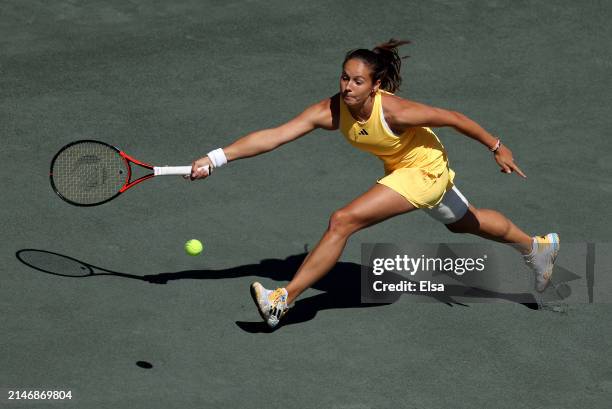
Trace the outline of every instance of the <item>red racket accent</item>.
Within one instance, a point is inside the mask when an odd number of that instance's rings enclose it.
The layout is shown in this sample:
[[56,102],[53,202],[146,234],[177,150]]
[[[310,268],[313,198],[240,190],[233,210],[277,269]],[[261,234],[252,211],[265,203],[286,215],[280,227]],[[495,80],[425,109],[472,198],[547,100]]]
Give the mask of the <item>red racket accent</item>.
[[153,169],[153,165],[148,164],[140,161],[134,158],[122,151],[120,151],[119,154],[124,158],[132,162],[147,168],[152,169]]
[[130,161],[136,164],[141,166],[152,170],[153,166],[149,164],[140,161],[123,152],[124,151],[119,151],[119,153],[122,157],[126,163],[128,171],[125,184],[118,192],[122,193],[145,180],[152,178],[154,174],[145,175],[135,181],[129,182],[131,178],[132,174],[131,166],[130,165]]

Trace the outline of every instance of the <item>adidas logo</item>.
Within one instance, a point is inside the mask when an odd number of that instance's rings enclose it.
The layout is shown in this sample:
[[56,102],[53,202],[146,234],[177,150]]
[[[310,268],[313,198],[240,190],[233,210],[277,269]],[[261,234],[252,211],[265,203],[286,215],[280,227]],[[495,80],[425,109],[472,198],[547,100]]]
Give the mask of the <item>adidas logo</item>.
[[368,135],[367,131],[364,129],[362,129],[359,133],[355,132],[354,137],[355,137],[354,140],[357,141],[359,135]]

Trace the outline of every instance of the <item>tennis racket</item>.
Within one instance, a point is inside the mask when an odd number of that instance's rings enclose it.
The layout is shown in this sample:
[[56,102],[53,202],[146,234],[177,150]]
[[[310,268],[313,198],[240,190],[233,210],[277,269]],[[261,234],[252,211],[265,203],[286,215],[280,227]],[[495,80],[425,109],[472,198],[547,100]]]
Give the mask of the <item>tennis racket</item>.
[[[192,166],[170,166],[158,167],[139,161],[117,148],[104,142],[92,140],[79,140],[64,146],[54,157],[51,163],[50,176],[50,182],[53,189],[64,201],[77,206],[94,206],[108,202],[141,182],[154,177],[172,175],[186,176],[191,174]],[[152,172],[132,181],[132,165],[136,165]],[[206,172],[209,172],[209,167],[205,166]]]

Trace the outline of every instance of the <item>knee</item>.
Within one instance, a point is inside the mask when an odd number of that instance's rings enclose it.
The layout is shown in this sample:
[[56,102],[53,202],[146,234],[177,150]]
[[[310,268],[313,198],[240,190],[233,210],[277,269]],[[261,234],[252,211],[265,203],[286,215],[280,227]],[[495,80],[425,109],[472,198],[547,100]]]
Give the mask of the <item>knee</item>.
[[474,208],[470,208],[462,218],[454,222],[444,225],[450,232],[457,233],[471,233],[478,230],[480,223],[478,217],[478,210]]
[[340,235],[347,236],[358,230],[358,224],[357,219],[350,211],[343,209],[336,210],[331,216],[329,223],[328,231],[335,233]]

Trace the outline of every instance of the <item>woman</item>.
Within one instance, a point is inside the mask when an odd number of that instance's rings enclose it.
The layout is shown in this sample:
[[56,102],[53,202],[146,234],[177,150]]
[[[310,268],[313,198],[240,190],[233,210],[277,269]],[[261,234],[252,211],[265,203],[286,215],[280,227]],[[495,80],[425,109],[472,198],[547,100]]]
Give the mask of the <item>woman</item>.
[[497,211],[474,208],[454,185],[454,173],[449,167],[445,149],[430,127],[452,127],[461,133],[479,142],[491,151],[502,172],[509,174],[515,172],[522,177],[526,177],[514,161],[510,150],[478,124],[461,113],[429,106],[393,95],[401,83],[400,71],[401,63],[397,48],[409,41],[391,40],[370,50],[358,49],[348,52],[344,59],[340,81],[340,92],[311,106],[295,118],[277,128],[258,131],[244,136],[225,148],[214,150],[193,163],[191,179],[201,179],[209,175],[204,166],[209,164],[211,171],[231,161],[262,154],[300,137],[318,128],[341,131],[350,144],[375,155],[384,162],[385,176],[365,193],[332,214],[327,230],[286,287],[269,291],[256,282],[251,285],[251,293],[262,317],[270,327],[276,327],[292,302],[306,289],[323,277],[337,262],[349,237],[359,230],[394,216],[420,209],[441,222],[453,233],[470,233],[492,240],[515,245],[535,274],[537,291],[544,291],[549,283],[559,246],[558,234],[530,237]]

